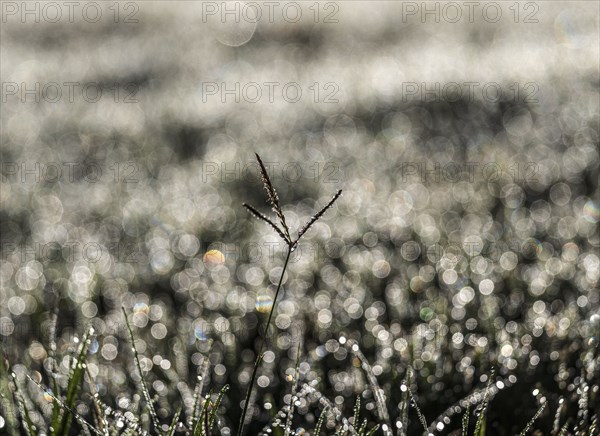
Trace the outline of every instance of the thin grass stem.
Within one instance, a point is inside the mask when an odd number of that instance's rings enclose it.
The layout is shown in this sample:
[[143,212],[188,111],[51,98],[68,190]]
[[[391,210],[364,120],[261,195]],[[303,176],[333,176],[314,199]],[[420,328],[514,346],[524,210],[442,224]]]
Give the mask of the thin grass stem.
[[259,367],[263,357],[263,350],[266,342],[269,329],[273,314],[275,310],[277,299],[280,292],[283,280],[292,251],[291,247],[289,246],[282,271],[275,294],[273,302],[267,321],[264,333],[253,370],[253,372],[245,399],[243,411],[240,420],[237,433],[238,436],[243,436],[245,421],[257,373]]

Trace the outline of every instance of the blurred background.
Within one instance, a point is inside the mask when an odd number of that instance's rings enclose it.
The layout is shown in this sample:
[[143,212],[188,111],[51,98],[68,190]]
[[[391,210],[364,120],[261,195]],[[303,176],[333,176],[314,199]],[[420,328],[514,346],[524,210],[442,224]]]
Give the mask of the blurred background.
[[[497,393],[490,410],[489,434],[518,433],[543,401],[550,403],[538,425],[549,430],[560,396],[573,400],[561,417],[576,417],[578,389],[589,382],[589,409],[598,408],[599,262],[598,130],[599,98],[598,2],[191,2],[140,1],[134,2],[1,2],[1,250],[0,338],[20,380],[29,372],[47,383],[48,350],[56,314],[57,353],[65,356],[90,324],[95,330],[88,368],[105,403],[125,411],[134,402],[136,374],[120,307],[129,311],[161,422],[169,423],[179,401],[189,408],[197,369],[205,355],[210,360],[209,383],[214,391],[229,382],[221,433],[233,435],[257,350],[259,330],[270,310],[287,248],[268,226],[250,217],[241,206],[243,201],[269,213],[253,153],[262,155],[292,230],[299,228],[341,188],[344,195],[307,234],[287,269],[265,361],[260,369],[250,434],[256,434],[288,400],[298,349],[301,381],[319,380],[318,390],[349,417],[356,394],[362,394],[367,417],[379,422],[373,395],[359,357],[345,345],[355,340],[385,392],[392,423],[397,416],[402,382],[409,367],[414,369],[413,391],[425,416],[441,434],[460,427],[459,413],[437,423],[433,419],[472,391],[484,388],[493,367]],[[304,398],[297,407],[297,428],[313,428],[319,405]],[[42,414],[51,404],[30,385],[31,396]],[[90,403],[80,402],[77,411],[88,417]],[[416,432],[420,424],[411,413],[410,428]],[[57,362],[67,375],[68,359]]]

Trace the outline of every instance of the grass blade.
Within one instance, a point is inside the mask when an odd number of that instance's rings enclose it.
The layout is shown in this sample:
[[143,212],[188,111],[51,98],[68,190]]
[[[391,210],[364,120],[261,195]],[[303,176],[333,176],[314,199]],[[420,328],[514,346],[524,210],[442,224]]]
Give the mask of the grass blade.
[[98,398],[98,394],[96,388],[92,375],[88,368],[85,369],[87,373],[94,406],[95,413],[97,417],[96,422],[96,426],[104,431],[104,436],[109,436],[108,423],[106,419],[106,415],[102,412],[100,403]]
[[85,431],[86,429],[91,430],[97,435],[102,436],[102,434],[92,425],[86,421],[72,408],[63,402],[50,391],[43,386],[28,375],[27,374],[27,378],[32,382],[46,394],[50,396],[53,400],[57,402],[63,410],[67,412],[76,419]]
[[569,433],[568,432],[570,422],[569,418],[562,427],[559,433],[559,436],[565,436]]
[[36,436],[36,428],[33,423],[29,415],[29,412],[24,398],[21,394],[18,384],[18,381],[16,376],[13,372],[12,377],[15,388],[15,395],[19,409],[23,422],[23,426],[27,435],[32,436]]
[[475,430],[474,436],[485,436],[486,420],[486,414],[489,402],[489,391],[494,375],[494,371],[493,369],[488,380],[480,413],[477,420]]
[[391,425],[385,399],[384,391],[379,385],[376,377],[370,364],[364,355],[360,350],[356,341],[352,340],[346,343],[347,348],[360,360],[362,369],[363,369],[367,377],[370,387],[374,394],[379,420],[386,424],[384,428],[384,433],[389,436],[392,436]]
[[198,418],[198,413],[200,410],[200,405],[202,398],[202,393],[204,382],[207,376],[209,367],[209,362],[208,357],[203,357],[202,365],[198,369],[201,373],[198,378],[194,391],[194,399],[193,412],[190,424],[190,427],[194,428],[195,425]]
[[218,409],[225,394],[229,389],[229,385],[225,385],[220,391],[216,400],[213,404],[209,417],[208,424],[208,428],[212,430],[214,423]]
[[358,431],[358,435],[360,436],[364,436],[368,423],[367,419],[364,419],[363,422],[360,427]]
[[560,430],[560,419],[563,408],[565,401],[563,397],[559,397],[559,405],[556,412],[553,424],[553,432],[554,434],[558,434]]
[[410,396],[411,405],[414,407],[417,413],[420,422],[423,427],[425,433],[428,434],[428,426],[426,420],[419,407],[413,394],[409,387],[407,387],[408,392]]
[[135,344],[135,339],[127,315],[126,311],[123,306],[122,309],[124,315],[127,328],[130,338],[132,346],[132,350],[134,354],[134,358],[140,377],[141,390],[146,400],[148,409],[151,416],[152,422],[156,430],[160,432],[160,427],[158,421],[157,415],[155,411],[152,399],[151,399],[149,391],[146,385],[137,350]]
[[289,436],[291,428],[294,410],[295,400],[299,377],[300,352],[301,342],[299,341],[298,345],[296,361],[293,384],[291,394],[290,404],[288,410],[286,421],[285,430],[285,436]]
[[195,426],[193,434],[195,436],[208,436],[208,409],[210,405],[212,392],[209,392],[206,397],[201,410],[199,418]]
[[408,388],[410,383],[411,373],[412,370],[409,366],[407,369],[406,377],[403,381],[400,388],[402,392],[401,397],[401,401],[398,407],[400,412],[399,417],[399,430],[398,432],[399,436],[407,436],[408,419],[409,407],[410,402]]
[[317,422],[314,433],[314,436],[319,436],[325,418],[328,412],[329,408],[330,407],[326,405],[322,411]]
[[12,436],[18,436],[17,427],[18,425],[16,419],[15,407],[13,401],[13,396],[10,389],[9,382],[9,374],[8,363],[5,359],[4,354],[3,347],[0,346],[0,399],[2,406],[2,408],[5,412],[7,426]]
[[352,425],[356,428],[358,425],[360,418],[360,395],[357,395],[353,413],[353,418]]
[[80,345],[78,356],[75,362],[75,366],[68,382],[66,400],[64,404],[67,407],[64,407],[55,399],[58,398],[57,394],[53,394],[55,408],[57,404],[64,410],[60,424],[56,430],[56,434],[67,436],[69,434],[72,421],[72,411],[74,408],[79,390],[83,383],[83,379],[85,372],[85,362],[87,355],[87,348],[90,335],[93,334],[93,328],[90,328],[85,335]]
[[464,414],[462,420],[462,436],[467,436],[468,434],[469,423],[470,413],[470,403],[467,403],[467,406]]
[[[58,372],[56,362],[56,328],[58,317],[56,310],[54,310],[51,319],[49,337],[49,350],[48,355],[50,360],[50,364],[47,372],[49,377],[52,381],[52,389],[57,397],[61,396],[57,379]],[[51,424],[53,429],[58,429],[60,426],[60,411],[61,409],[59,403],[53,401],[53,408]]]
[[546,402],[544,402],[535,414],[527,424],[525,428],[520,432],[519,436],[525,436],[529,431],[537,419],[543,412],[546,406]]
[[367,436],[372,436],[380,427],[380,425],[378,424],[370,430],[366,435]]
[[179,418],[180,414],[181,414],[182,408],[180,407],[174,417],[167,433],[167,436],[173,436],[175,432]]

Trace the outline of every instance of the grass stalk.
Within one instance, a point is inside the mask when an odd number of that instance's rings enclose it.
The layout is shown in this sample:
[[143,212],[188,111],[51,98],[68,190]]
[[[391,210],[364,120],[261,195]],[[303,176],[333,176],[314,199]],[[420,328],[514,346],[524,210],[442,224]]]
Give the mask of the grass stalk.
[[243,411],[240,420],[237,432],[238,436],[243,436],[245,421],[258,369],[263,357],[263,350],[266,343],[268,333],[273,314],[275,310],[276,304],[282,285],[283,280],[289,261],[292,251],[292,247],[288,247],[288,250],[280,278],[277,286],[273,302],[267,321],[259,350],[258,352],[249,386],[246,394]]

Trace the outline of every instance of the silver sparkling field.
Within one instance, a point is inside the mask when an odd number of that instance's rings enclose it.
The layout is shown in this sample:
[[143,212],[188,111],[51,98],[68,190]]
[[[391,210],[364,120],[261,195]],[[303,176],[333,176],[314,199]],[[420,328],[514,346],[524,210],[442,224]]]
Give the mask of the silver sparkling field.
[[[56,369],[58,386],[66,392],[74,352],[87,340],[86,379],[74,411],[91,423],[97,397],[118,429],[149,430],[152,417],[135,412],[145,400],[122,310],[127,311],[143,375],[164,434],[180,406],[183,412],[175,434],[192,434],[188,422],[197,396],[215,395],[227,383],[213,434],[235,435],[267,316],[275,310],[249,413],[248,434],[312,435],[323,410],[322,434],[360,434],[352,412],[358,395],[370,428],[379,423],[377,434],[448,434],[459,429],[467,406],[476,413],[489,400],[487,435],[518,434],[541,409],[530,429],[549,434],[570,420],[569,434],[591,434],[600,409],[600,259],[598,3],[592,2],[478,2],[472,11],[464,2],[398,2],[184,2],[140,1],[75,7],[71,23],[65,2],[58,2],[61,21],[52,22],[55,12],[39,2],[39,20],[22,12],[23,2],[2,2],[0,49],[2,93],[0,215],[0,341],[39,434],[48,434],[53,402],[49,373]],[[263,159],[290,229],[299,229],[341,189],[343,193],[309,229],[291,254],[276,303],[274,299],[288,247],[272,227],[246,213],[245,202],[279,223],[265,199],[255,152]],[[1,401],[0,433],[8,429],[7,405]],[[79,434],[82,425],[74,420],[71,434]]]

